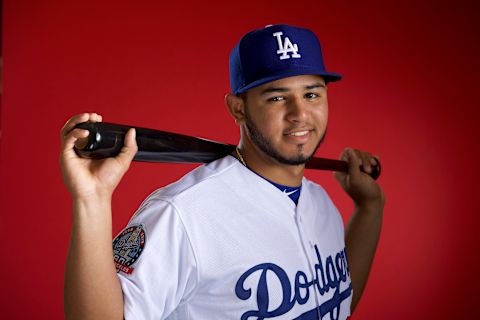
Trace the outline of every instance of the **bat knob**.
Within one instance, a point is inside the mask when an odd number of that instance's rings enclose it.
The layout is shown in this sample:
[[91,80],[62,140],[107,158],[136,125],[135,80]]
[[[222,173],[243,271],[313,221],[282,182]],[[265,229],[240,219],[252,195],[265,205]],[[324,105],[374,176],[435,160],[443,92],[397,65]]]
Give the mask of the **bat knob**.
[[125,134],[129,127],[119,125],[114,127],[107,131],[104,127],[107,124],[96,122],[84,122],[76,125],[76,128],[80,128],[89,131],[89,136],[85,139],[76,144],[74,149],[77,154],[85,158],[98,159],[113,157],[119,154],[123,146],[123,142]]
[[375,180],[377,180],[379,177],[381,173],[381,164],[377,157],[375,159],[378,165],[372,166],[371,172],[368,174]]

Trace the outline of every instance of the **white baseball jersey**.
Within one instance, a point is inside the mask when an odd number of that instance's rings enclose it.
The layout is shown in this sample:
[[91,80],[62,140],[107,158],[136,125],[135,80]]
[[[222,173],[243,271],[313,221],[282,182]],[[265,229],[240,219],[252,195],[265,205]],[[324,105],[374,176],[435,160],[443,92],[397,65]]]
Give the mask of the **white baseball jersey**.
[[114,240],[115,259],[124,295],[125,319],[180,319],[184,320],[223,319],[259,320],[268,319],[346,319],[350,312],[352,289],[345,251],[343,222],[337,210],[323,189],[304,177],[297,207],[283,192],[245,167],[231,155],[210,164],[197,168],[175,183],[156,191],[145,200],[126,228]]

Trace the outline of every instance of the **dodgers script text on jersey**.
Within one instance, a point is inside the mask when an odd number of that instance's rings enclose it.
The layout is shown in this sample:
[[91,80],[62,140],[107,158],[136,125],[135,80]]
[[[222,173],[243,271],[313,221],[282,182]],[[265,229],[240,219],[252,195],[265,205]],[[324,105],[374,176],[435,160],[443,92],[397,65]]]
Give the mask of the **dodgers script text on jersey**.
[[[251,318],[255,319],[268,319],[277,317],[288,312],[297,304],[304,304],[308,302],[310,298],[310,288],[313,286],[322,297],[332,288],[335,292],[331,299],[322,303],[319,307],[305,313],[294,319],[319,319],[326,315],[330,315],[330,319],[338,319],[342,301],[350,297],[352,289],[351,285],[340,293],[340,284],[347,282],[348,270],[344,250],[336,254],[336,264],[330,255],[323,261],[316,245],[314,246],[318,260],[314,267],[315,273],[314,278],[309,280],[307,274],[302,271],[296,272],[294,280],[290,279],[288,275],[280,266],[270,263],[266,263],[255,266],[242,275],[236,287],[236,293],[239,298],[244,299],[248,299],[252,297],[252,291],[250,288],[246,289],[242,286],[249,276],[257,272],[261,273],[256,290],[257,310],[251,310],[243,314],[241,319],[244,320]],[[274,275],[270,277],[270,281],[277,281],[281,284],[282,298],[281,304],[276,308],[270,311],[271,305],[269,299],[268,271]],[[292,289],[292,283],[295,283]]]
[[[207,165],[197,168],[177,182],[155,192],[143,202],[125,230],[120,235],[126,245],[136,229],[138,234],[145,233],[145,242],[137,241],[129,244],[133,251],[142,244],[141,255],[125,261],[129,253],[117,245],[118,259],[123,259],[118,272],[124,294],[126,319],[240,319],[244,320],[283,319],[346,319],[350,313],[352,290],[349,270],[345,254],[344,229],[340,216],[323,188],[303,177],[301,193],[297,207],[283,192],[242,165],[234,157],[228,156]],[[122,268],[128,260],[128,269]]]

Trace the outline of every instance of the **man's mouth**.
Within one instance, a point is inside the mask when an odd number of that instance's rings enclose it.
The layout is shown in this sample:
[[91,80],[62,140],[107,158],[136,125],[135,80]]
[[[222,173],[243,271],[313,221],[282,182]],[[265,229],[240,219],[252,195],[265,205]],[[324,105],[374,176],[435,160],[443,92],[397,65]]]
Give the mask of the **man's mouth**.
[[298,136],[296,137],[304,136],[310,132],[307,130],[304,131],[300,131],[288,133],[287,135],[292,136]]

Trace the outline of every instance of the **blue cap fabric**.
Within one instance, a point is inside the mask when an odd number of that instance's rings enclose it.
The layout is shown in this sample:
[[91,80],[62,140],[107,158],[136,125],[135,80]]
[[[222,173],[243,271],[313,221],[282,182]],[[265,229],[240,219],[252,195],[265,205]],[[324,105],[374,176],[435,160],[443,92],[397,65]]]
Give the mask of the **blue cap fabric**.
[[339,81],[342,75],[326,71],[323,60],[320,42],[314,33],[308,29],[286,25],[271,25],[259,30],[255,30],[245,35],[234,48],[230,56],[230,79],[232,94],[238,94],[266,83],[288,77],[300,75],[321,75],[326,82]]

